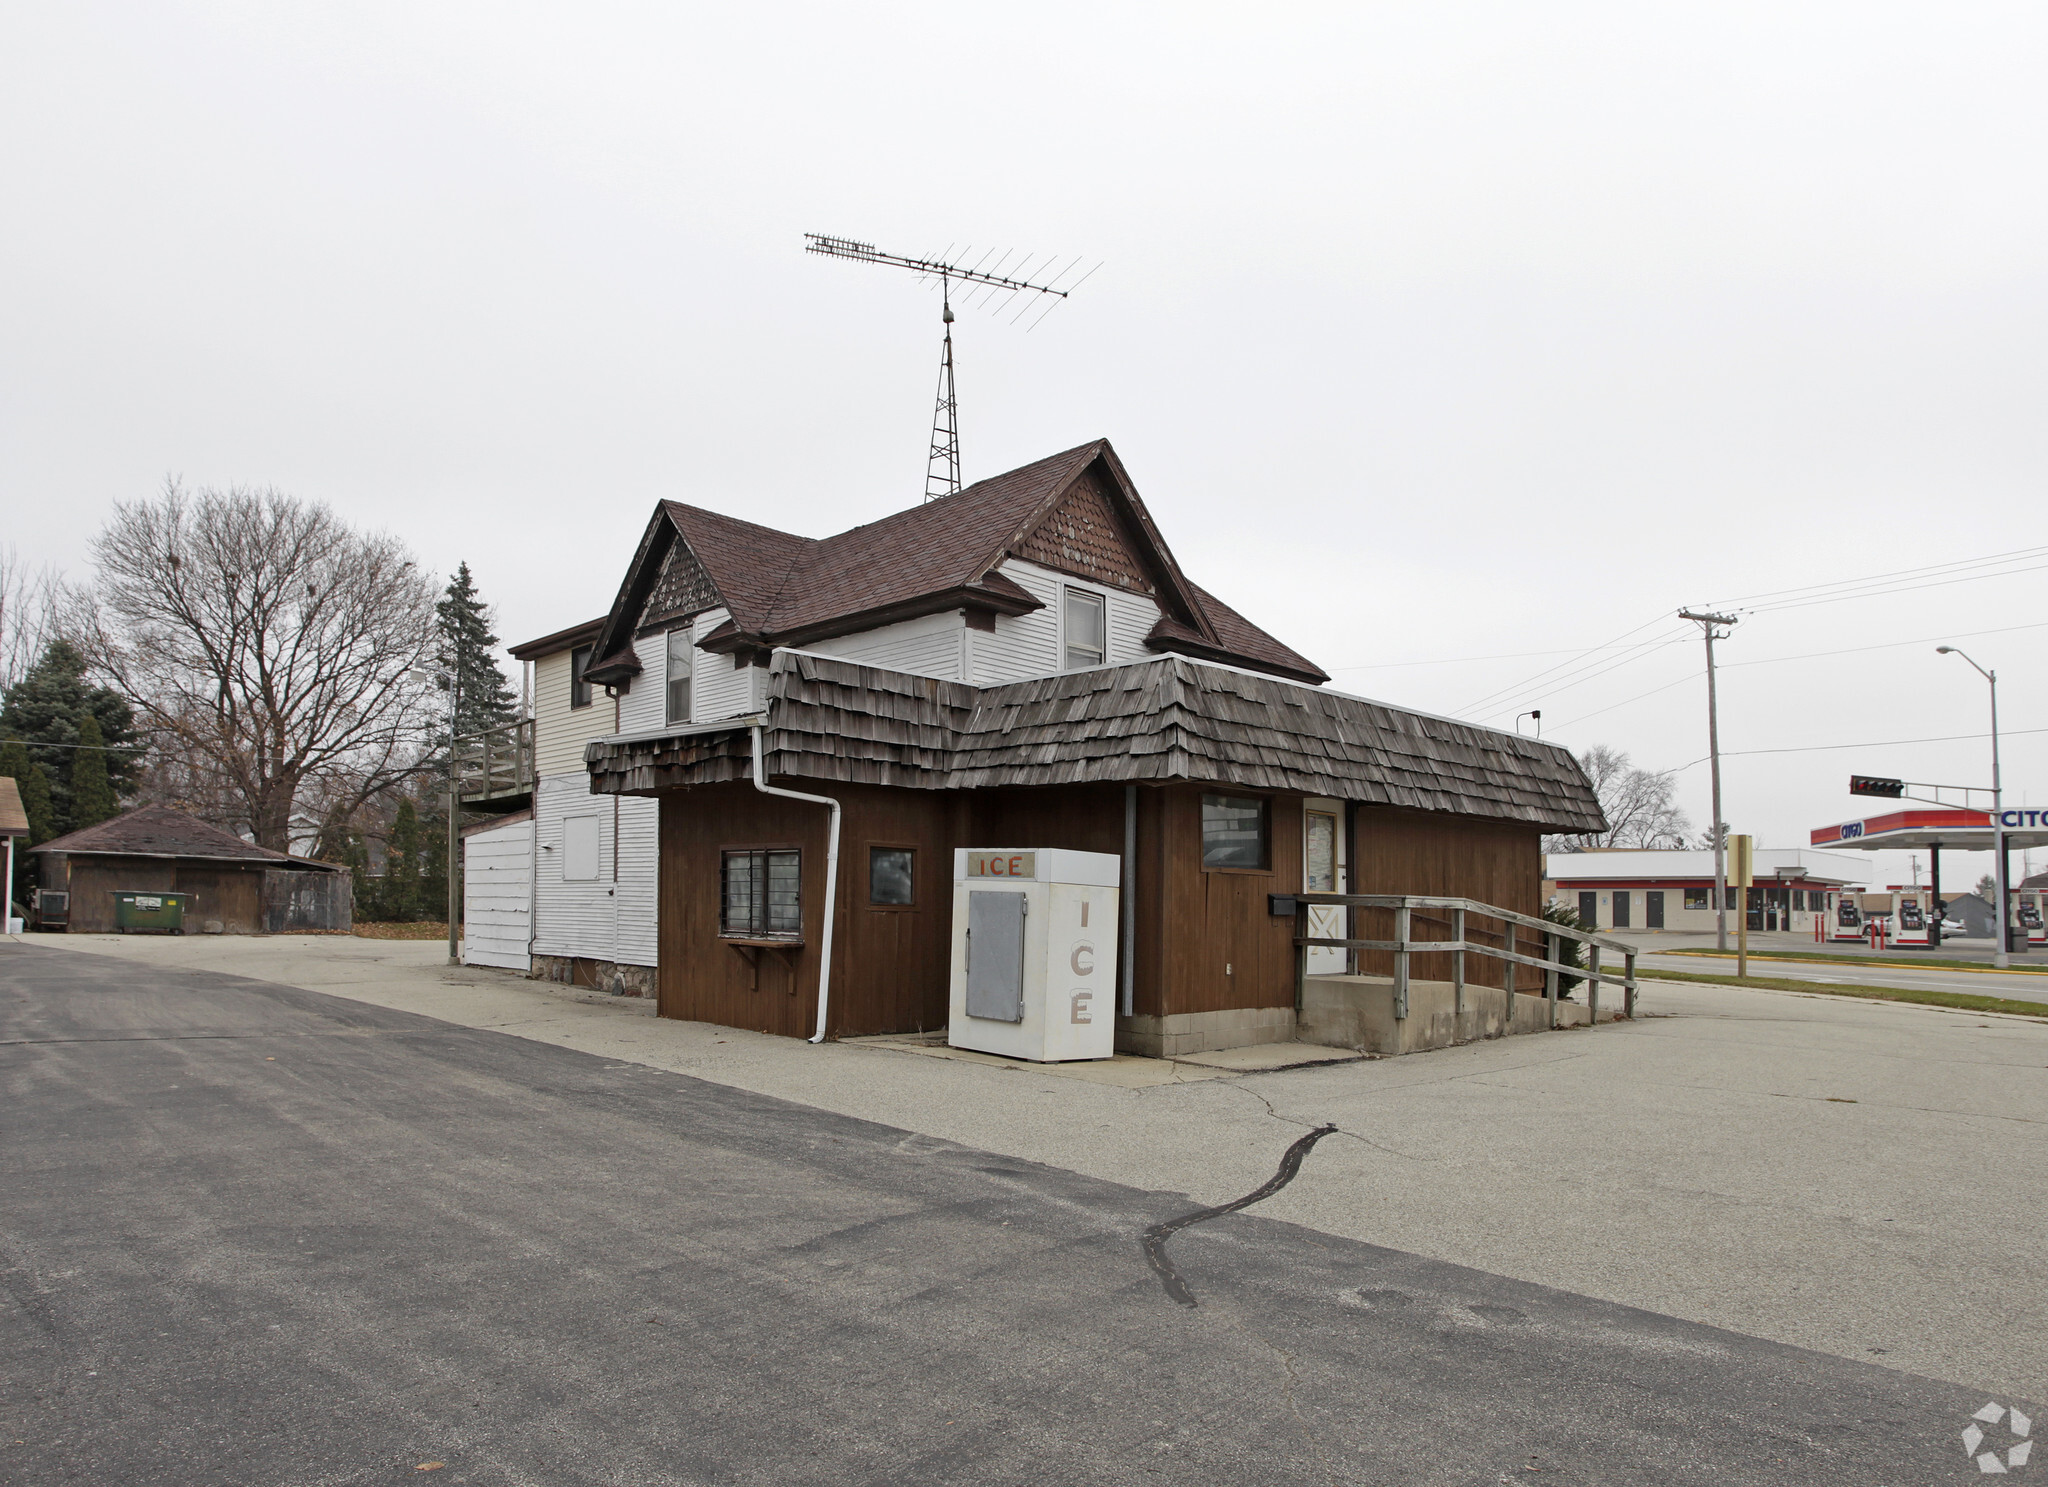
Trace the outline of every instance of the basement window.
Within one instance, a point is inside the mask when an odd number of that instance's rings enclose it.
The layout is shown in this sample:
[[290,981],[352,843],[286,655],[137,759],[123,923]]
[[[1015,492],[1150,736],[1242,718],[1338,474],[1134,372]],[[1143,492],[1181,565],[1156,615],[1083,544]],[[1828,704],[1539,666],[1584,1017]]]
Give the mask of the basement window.
[[1102,596],[1070,587],[1065,590],[1064,611],[1064,668],[1070,670],[1100,665],[1105,661],[1105,602]]
[[1204,793],[1201,802],[1202,828],[1202,865],[1206,868],[1262,870],[1269,866],[1267,804],[1263,798]]
[[748,849],[724,849],[721,872],[721,935],[734,939],[801,939],[800,852],[796,849]]
[[686,724],[691,721],[693,660],[692,627],[686,626],[666,633],[666,722],[671,725]]

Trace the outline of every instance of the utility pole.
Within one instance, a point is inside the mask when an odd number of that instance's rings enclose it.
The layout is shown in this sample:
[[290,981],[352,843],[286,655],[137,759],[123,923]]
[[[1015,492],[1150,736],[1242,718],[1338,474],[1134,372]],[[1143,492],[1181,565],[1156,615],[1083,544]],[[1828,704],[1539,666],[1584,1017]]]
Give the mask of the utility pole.
[[1993,833],[1996,936],[1993,967],[2008,968],[2010,964],[2010,931],[2008,925],[2009,871],[2002,803],[2002,791],[1997,704],[1997,676],[1995,670],[1987,670],[1958,648],[1938,645],[1937,654],[1957,654],[1987,679],[1990,691],[1990,725],[1991,729],[1992,799],[1991,821]]
[[[1717,636],[1716,626],[1731,627],[1737,621],[1735,616],[1697,613],[1681,609],[1678,617],[1702,624],[1705,639],[1712,805],[1717,928],[1717,950],[1724,952],[1728,949],[1727,920],[1727,886],[1725,825],[1722,815],[1722,791],[1718,744],[1718,727],[1714,644],[1717,638],[1725,638],[1726,630]],[[1747,905],[1743,906],[1745,926]]]

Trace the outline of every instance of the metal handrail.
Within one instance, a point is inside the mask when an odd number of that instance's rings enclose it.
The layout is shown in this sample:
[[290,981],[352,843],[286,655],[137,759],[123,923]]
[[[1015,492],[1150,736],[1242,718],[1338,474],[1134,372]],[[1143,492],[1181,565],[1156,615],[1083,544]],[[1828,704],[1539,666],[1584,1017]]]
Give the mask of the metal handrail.
[[[1454,1011],[1461,1018],[1465,1008],[1465,954],[1476,953],[1503,961],[1509,1018],[1512,1014],[1516,965],[1526,965],[1543,970],[1548,1027],[1556,1028],[1559,976],[1576,976],[1588,984],[1589,1023],[1597,1024],[1601,983],[1614,982],[1624,987],[1624,1016],[1634,1018],[1637,992],[1636,949],[1625,942],[1462,897],[1300,893],[1289,895],[1297,904],[1392,910],[1395,917],[1394,940],[1310,937],[1297,930],[1294,939],[1296,955],[1296,1010],[1300,1012],[1306,988],[1308,948],[1376,949],[1394,952],[1394,1012],[1397,1019],[1407,1018],[1411,954],[1451,954],[1453,963]],[[1444,941],[1411,939],[1412,914],[1417,908],[1450,910],[1451,938]],[[1467,915],[1502,921],[1502,947],[1475,942],[1468,934]],[[1587,967],[1574,967],[1559,960],[1559,942],[1570,939],[1589,946]],[[1545,937],[1545,957],[1528,956],[1519,952],[1520,929],[1535,928]],[[1619,951],[1624,962],[1621,976],[1601,972],[1601,950]],[[1306,926],[1307,914],[1298,915],[1297,925]]]

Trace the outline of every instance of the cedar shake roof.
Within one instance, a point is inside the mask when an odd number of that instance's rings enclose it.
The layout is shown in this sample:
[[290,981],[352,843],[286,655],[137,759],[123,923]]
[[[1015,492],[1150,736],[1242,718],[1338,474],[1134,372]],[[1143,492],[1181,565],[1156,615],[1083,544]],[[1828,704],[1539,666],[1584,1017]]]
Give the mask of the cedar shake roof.
[[228,831],[163,805],[149,805],[41,844],[32,850],[47,853],[193,858],[212,861],[244,863],[250,866],[345,871],[339,866],[261,848]]
[[[773,659],[767,684],[763,745],[769,774],[924,789],[1184,781],[1290,792],[1520,823],[1545,830],[1579,832],[1605,829],[1596,795],[1572,754],[1560,746],[1175,655],[983,688],[901,673],[820,656],[780,652]],[[590,743],[585,753],[594,793],[631,793],[750,777],[750,741],[745,727]]]
[[0,838],[25,836],[29,834],[29,827],[16,781],[13,777],[0,777]]
[[598,660],[587,670],[594,680],[620,679],[639,670],[631,641],[679,542],[709,584],[700,591],[732,616],[702,642],[712,649],[793,646],[928,613],[965,608],[1018,615],[1043,606],[996,568],[1011,555],[1045,563],[1033,536],[1078,488],[1096,511],[1115,521],[1147,576],[1143,586],[1165,614],[1149,643],[1317,682],[1328,680],[1318,667],[1186,580],[1107,440],[1096,440],[829,538],[804,538],[674,501],[662,501],[644,537],[598,643]]

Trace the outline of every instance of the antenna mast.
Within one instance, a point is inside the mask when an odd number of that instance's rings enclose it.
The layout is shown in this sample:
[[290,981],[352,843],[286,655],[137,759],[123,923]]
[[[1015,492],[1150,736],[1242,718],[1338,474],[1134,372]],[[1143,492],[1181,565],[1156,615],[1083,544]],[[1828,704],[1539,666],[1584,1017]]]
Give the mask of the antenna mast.
[[[973,265],[939,259],[928,260],[883,253],[871,244],[807,232],[806,252],[910,269],[926,279],[937,278],[942,296],[943,349],[929,451],[925,495],[927,501],[954,494],[961,488],[957,400],[952,328],[955,318],[949,298],[953,282],[983,289],[983,303],[1004,294],[1003,307],[1021,293],[1050,298],[1042,317],[1079,286],[1079,279],[1067,288],[1054,287],[1079,263],[1078,257],[1042,284],[982,269],[991,254],[987,253]],[[1029,255],[1014,266],[1019,276],[1028,269]],[[995,269],[1005,268],[1010,255],[1006,253],[995,263]],[[1054,261],[1050,256],[1036,271],[1041,272]]]

